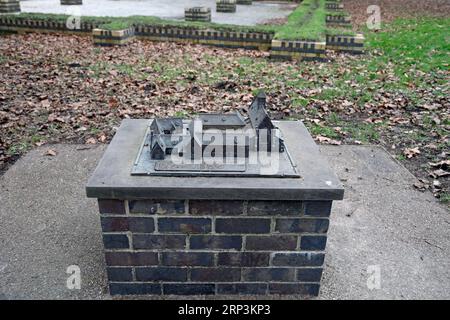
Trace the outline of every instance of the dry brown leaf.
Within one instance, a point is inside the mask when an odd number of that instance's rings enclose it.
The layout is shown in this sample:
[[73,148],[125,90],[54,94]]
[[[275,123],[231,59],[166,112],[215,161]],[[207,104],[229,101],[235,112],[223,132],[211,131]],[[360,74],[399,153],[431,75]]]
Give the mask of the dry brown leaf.
[[87,139],[85,143],[88,144],[96,144],[97,142],[97,140],[96,139],[91,137],[92,138]]
[[43,154],[46,156],[56,156],[57,154],[57,152],[53,149],[49,149]]
[[421,153],[418,147],[414,147],[416,148],[408,148],[404,149],[403,154],[409,159],[414,157]]

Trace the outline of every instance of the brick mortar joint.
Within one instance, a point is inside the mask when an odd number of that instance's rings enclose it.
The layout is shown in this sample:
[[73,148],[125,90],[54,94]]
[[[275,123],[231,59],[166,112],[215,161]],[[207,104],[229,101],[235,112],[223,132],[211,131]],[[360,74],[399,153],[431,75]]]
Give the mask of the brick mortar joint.
[[128,253],[209,253],[213,254],[222,253],[267,253],[271,255],[280,254],[325,254],[325,250],[302,250],[298,251],[294,250],[250,250],[240,251],[229,249],[199,249],[195,250],[185,249],[126,249],[123,248],[119,249],[104,249],[105,253],[115,253],[119,252]]
[[278,232],[270,233],[272,232],[264,233],[215,233],[217,234],[209,233],[194,233],[172,232],[165,232],[161,233],[151,232],[134,232],[128,230],[124,231],[112,231],[102,232],[102,234],[107,235],[125,235],[130,232],[131,236],[135,235],[146,236],[144,235],[152,236],[150,235],[171,236],[215,236],[219,237],[236,236],[254,236],[261,237],[284,236],[299,236],[297,237],[306,236],[327,236],[327,232],[320,233],[316,232]]
[[278,220],[287,219],[294,219],[317,220],[329,220],[329,216],[302,215],[302,213],[298,214],[284,215],[227,215],[201,215],[172,213],[170,214],[155,214],[137,213],[123,214],[103,213],[99,213],[100,217],[109,218],[174,218],[209,218],[234,219],[242,218],[259,219],[274,219]]

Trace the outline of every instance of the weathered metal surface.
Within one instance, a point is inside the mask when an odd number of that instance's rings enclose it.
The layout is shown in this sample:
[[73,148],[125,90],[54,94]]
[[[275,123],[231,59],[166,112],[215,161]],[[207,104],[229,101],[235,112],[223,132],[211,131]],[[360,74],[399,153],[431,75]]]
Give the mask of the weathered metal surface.
[[225,129],[235,129],[240,128],[245,126],[245,119],[238,113],[233,113],[231,114],[199,114],[199,118],[203,123],[203,129],[207,130],[208,129],[215,128],[224,130]]
[[[131,175],[152,176],[208,176],[257,177],[282,178],[299,178],[300,176],[294,161],[288,152],[266,154],[267,157],[276,157],[271,159],[277,162],[276,172],[269,171],[268,168],[262,167],[260,163],[256,161],[258,154],[258,150],[249,150],[249,155],[246,157],[229,157],[225,159],[218,159],[215,162],[213,158],[201,158],[196,160],[202,163],[193,163],[185,162],[181,164],[176,164],[184,159],[181,157],[177,157],[173,154],[174,160],[170,154],[164,159],[152,159],[150,149],[152,144],[148,139],[151,129],[153,120],[149,120],[147,124],[147,128],[136,158],[131,169]],[[269,158],[266,158],[262,160],[269,161]],[[241,156],[245,151],[241,151]]]
[[[272,122],[265,108],[266,104],[266,96],[264,92],[260,92],[255,98],[249,108],[249,118],[245,119],[239,112],[227,114],[202,114],[191,120],[184,120],[177,118],[154,119],[150,124],[131,174],[136,175],[217,175],[254,176],[299,177],[295,163],[287,151],[284,142],[282,133]],[[267,171],[262,162],[267,159],[271,162],[271,167],[275,166],[275,173]],[[196,159],[196,163],[190,163]],[[149,153],[149,157],[144,153]]]

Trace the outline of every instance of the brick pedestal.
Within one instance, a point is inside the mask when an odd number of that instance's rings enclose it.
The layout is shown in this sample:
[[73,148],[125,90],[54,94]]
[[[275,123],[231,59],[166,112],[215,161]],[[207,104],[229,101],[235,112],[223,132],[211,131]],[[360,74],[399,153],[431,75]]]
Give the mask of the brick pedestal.
[[117,200],[99,199],[99,205],[109,284],[111,294],[294,294],[317,295],[320,286],[331,206],[331,201],[303,201],[177,200],[151,199],[141,200]]
[[284,133],[285,141],[302,177],[298,178],[238,177],[177,177],[131,176],[130,172],[149,122],[145,120],[124,120],[116,135],[87,185],[87,195],[98,199],[110,294],[116,295],[140,294],[177,295],[249,294],[258,295],[283,294],[318,295],[323,268],[332,201],[342,199],[343,189],[338,179],[330,170],[304,126],[299,121],[274,122]]
[[20,6],[20,1],[16,0],[0,0],[0,14],[5,14],[18,13],[21,11]]

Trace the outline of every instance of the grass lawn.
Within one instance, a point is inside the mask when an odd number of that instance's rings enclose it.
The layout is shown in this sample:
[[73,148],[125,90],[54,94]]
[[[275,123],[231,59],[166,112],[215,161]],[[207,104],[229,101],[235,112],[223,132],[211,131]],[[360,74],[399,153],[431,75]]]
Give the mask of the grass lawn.
[[256,91],[262,88],[268,93],[270,112],[275,119],[302,119],[320,143],[371,143],[383,145],[425,183],[444,203],[449,201],[449,176],[437,170],[448,171],[450,120],[449,55],[450,51],[448,34],[450,18],[424,18],[419,19],[399,19],[387,24],[378,32],[365,30],[368,53],[362,56],[335,55],[333,63],[318,63],[272,62],[267,59],[267,53],[220,49],[202,46],[167,43],[136,42],[124,48],[95,48],[88,37],[31,34],[4,36],[0,42],[0,162],[4,169],[21,154],[34,146],[56,142],[108,143],[121,119],[176,115],[191,116],[195,113],[225,111],[245,108]]

